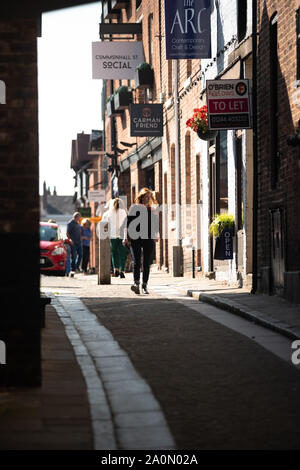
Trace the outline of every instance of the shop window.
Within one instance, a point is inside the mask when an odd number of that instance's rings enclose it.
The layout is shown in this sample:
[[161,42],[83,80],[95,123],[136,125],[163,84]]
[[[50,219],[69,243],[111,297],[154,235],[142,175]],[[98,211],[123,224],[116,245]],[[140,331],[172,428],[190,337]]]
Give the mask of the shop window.
[[191,76],[192,72],[192,61],[191,59],[187,59],[186,63],[187,67],[187,78]]
[[172,205],[174,205],[176,201],[175,192],[175,146],[176,145],[172,144],[171,149],[171,201]]
[[238,0],[237,3],[237,21],[238,29],[237,33],[238,37],[238,42],[240,42],[245,38],[247,31],[247,0]]
[[236,139],[236,183],[237,205],[237,216],[236,225],[238,230],[243,229],[243,188],[242,165],[242,138],[240,137]]
[[186,203],[187,205],[191,204],[191,155],[190,134],[185,135],[185,162],[186,182]]
[[279,163],[278,140],[278,40],[277,17],[277,13],[271,18],[270,25],[270,81],[269,79],[270,87],[270,137],[271,147],[270,151],[271,159],[271,185],[272,189],[276,189],[278,178]]
[[228,169],[227,146],[227,131],[220,131],[217,139],[216,166],[216,206],[217,212],[223,213],[228,211]]
[[154,167],[150,168],[152,169],[147,169],[146,174],[146,187],[152,190],[153,192],[155,189],[154,172]]
[[173,89],[173,62],[172,60],[168,60],[168,96],[170,97],[172,95]]

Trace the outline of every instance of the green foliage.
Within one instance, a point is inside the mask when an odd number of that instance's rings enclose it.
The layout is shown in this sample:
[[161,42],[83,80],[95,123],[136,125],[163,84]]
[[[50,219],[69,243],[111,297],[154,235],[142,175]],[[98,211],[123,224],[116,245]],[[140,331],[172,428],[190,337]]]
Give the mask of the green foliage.
[[150,70],[152,69],[151,65],[145,62],[143,62],[139,64],[137,68],[136,66],[136,70]]
[[113,101],[114,97],[114,94],[110,95],[108,98],[107,96],[106,103]]
[[222,233],[225,227],[234,228],[234,215],[226,213],[222,213],[224,214],[217,214],[210,225],[209,230],[210,235],[212,235],[216,237],[219,237]]

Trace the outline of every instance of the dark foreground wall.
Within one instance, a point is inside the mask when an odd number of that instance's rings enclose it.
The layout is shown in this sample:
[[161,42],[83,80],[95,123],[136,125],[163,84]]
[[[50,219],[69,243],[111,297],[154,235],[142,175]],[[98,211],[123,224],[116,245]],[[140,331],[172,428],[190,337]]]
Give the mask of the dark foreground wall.
[[0,223],[1,270],[0,297],[1,306],[0,323],[0,339],[6,343],[6,365],[0,365],[0,385],[39,385],[41,381],[40,358],[40,322],[39,299],[39,236],[38,232],[39,212],[38,179],[38,112],[37,89],[37,47],[38,23],[35,19],[17,20],[7,19],[0,23],[0,79],[6,83],[6,104],[0,104]]
[[[27,386],[37,386],[41,384],[40,330],[41,326],[39,284],[39,205],[38,156],[38,100],[37,77],[37,37],[40,33],[41,12],[90,3],[90,0],[11,0],[0,4],[0,82],[0,91],[3,92],[3,82],[6,87],[6,103],[0,105],[0,252],[1,270],[0,301],[0,386],[14,385]],[[6,364],[1,364],[3,360],[3,341],[6,348]],[[0,97],[2,103],[3,93]]]

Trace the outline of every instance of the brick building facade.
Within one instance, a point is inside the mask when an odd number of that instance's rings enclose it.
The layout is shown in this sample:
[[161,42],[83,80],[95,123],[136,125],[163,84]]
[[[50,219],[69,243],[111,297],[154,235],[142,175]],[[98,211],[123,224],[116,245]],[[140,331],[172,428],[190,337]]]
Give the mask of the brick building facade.
[[[195,276],[209,275],[232,282],[251,282],[252,258],[252,131],[230,131],[220,133],[216,140],[208,144],[200,140],[196,133],[186,127],[186,121],[192,116],[194,108],[206,104],[205,88],[207,79],[220,78],[252,78],[252,44],[251,1],[239,2],[212,2],[211,26],[212,34],[212,58],[205,60],[166,60],[165,43],[164,4],[162,0],[137,2],[132,0],[127,7],[103,16],[102,21],[115,23],[142,22],[142,35],[135,38],[143,42],[144,60],[154,68],[154,86],[147,91],[137,88],[134,80],[124,80],[106,81],[106,95],[107,99],[120,85],[129,86],[133,91],[133,100],[137,103],[164,103],[164,138],[130,138],[130,117],[128,108],[120,114],[112,117],[105,115],[106,150],[112,152],[111,137],[115,138],[115,146],[123,148],[124,152],[119,157],[121,172],[119,179],[119,193],[126,195],[130,204],[139,190],[146,185],[155,190],[159,203],[163,205],[161,220],[161,238],[156,250],[156,262],[159,268],[172,272],[174,263],[173,248],[176,244],[176,221],[174,205],[176,201],[175,192],[175,150],[176,140],[174,78],[174,69],[178,66],[179,149],[180,169],[180,196],[182,231],[181,247],[182,253],[182,275]],[[233,261],[218,262],[213,259],[214,243],[209,234],[209,224],[215,213],[230,211],[238,218],[238,232],[235,240]],[[131,144],[134,148],[122,147],[121,141]]]
[[300,117],[300,107],[299,103],[300,93],[300,50],[299,35],[300,31],[299,14],[300,2],[295,0],[266,0],[258,2],[258,23],[257,27],[259,36],[257,64],[258,70],[258,155],[259,162],[258,193],[258,272],[260,289],[265,292],[275,291],[294,301],[299,302],[300,280],[300,187],[299,183],[300,173],[299,146],[288,145],[288,137],[296,135]]

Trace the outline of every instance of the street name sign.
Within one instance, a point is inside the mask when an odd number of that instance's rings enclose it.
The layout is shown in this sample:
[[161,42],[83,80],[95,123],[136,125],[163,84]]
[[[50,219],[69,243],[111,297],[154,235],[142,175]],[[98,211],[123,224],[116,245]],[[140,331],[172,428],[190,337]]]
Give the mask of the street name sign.
[[98,41],[92,43],[92,75],[93,79],[134,79],[136,67],[143,62],[143,56],[142,41],[133,42],[125,41],[112,42]]
[[105,202],[106,200],[105,194],[105,190],[89,190],[88,193],[88,200],[91,202]]
[[250,128],[252,127],[251,118],[251,106],[249,92],[249,79],[222,79],[220,80],[207,80],[206,86],[208,113],[209,128],[215,130],[224,130]]
[[165,33],[166,59],[196,59],[211,58],[211,29],[210,25],[211,7],[211,0],[165,0]]
[[130,104],[131,136],[152,136],[159,137],[163,136],[163,104]]

